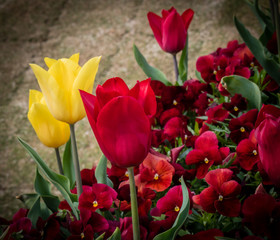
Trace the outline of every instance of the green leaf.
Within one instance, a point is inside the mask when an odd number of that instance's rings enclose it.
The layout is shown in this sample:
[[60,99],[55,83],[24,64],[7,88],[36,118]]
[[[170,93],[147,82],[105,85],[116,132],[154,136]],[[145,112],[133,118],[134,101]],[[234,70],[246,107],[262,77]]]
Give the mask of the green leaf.
[[96,168],[95,172],[95,176],[98,183],[106,184],[107,185],[111,187],[113,187],[113,183],[112,182],[107,176],[107,157],[106,159],[105,155],[102,155]]
[[114,232],[107,240],[121,240],[121,233],[119,228],[117,227]]
[[24,141],[20,138],[18,138],[18,139],[21,144],[27,151],[36,163],[41,171],[47,178],[61,193],[64,198],[68,203],[72,209],[75,216],[79,219],[79,216],[77,211],[73,203],[73,202],[77,202],[77,195],[75,195],[70,192],[70,185],[69,180],[66,176],[60,175],[51,170],[41,158],[35,150]]
[[51,187],[50,183],[43,178],[38,169],[38,165],[36,169],[36,174],[34,186],[36,192],[40,195],[51,195]]
[[173,240],[175,239],[177,233],[186,220],[189,212],[190,204],[188,190],[185,184],[183,177],[181,177],[181,183],[183,196],[183,200],[181,208],[177,217],[172,227],[166,231],[155,236],[153,240],[160,240],[164,239]]
[[60,203],[60,201],[58,197],[56,196],[48,195],[46,196],[42,195],[41,197],[45,203],[48,208],[53,212],[57,212],[58,211],[58,207]]
[[48,209],[44,203],[45,202],[41,202],[41,199],[39,195],[38,195],[30,209],[27,216],[31,221],[33,226],[35,227],[38,219],[40,217],[45,220],[46,219],[51,215],[51,213],[49,209]]
[[65,147],[63,157],[63,167],[64,175],[67,176],[70,182],[70,188],[73,189],[75,185],[75,175],[74,166],[72,158],[71,147],[71,138],[70,138]]
[[145,58],[141,53],[138,48],[134,44],[133,49],[135,58],[139,66],[141,67],[145,74],[153,80],[158,80],[165,84],[165,85],[170,86],[172,85],[167,79],[164,73],[148,64],[148,63]]
[[31,193],[29,194],[23,194],[17,197],[17,199],[21,200],[25,205],[29,210],[33,205],[37,199],[39,195],[40,194],[35,193]]
[[280,65],[273,59],[272,55],[262,44],[262,43],[253,36],[250,33],[240,21],[235,17],[234,16],[234,21],[237,29],[242,38],[253,54],[261,65],[272,78],[280,85]]
[[188,37],[187,37],[185,46],[182,52],[179,63],[179,69],[178,67],[179,73],[179,78],[181,79],[182,83],[186,81],[187,80],[188,70]]
[[261,99],[261,93],[258,86],[257,85],[246,78],[236,75],[232,75],[230,76],[226,76],[222,78],[221,82],[228,92],[233,95],[236,94],[240,94],[245,98],[247,99],[248,104],[248,108],[251,109],[255,108],[260,109],[262,104]]

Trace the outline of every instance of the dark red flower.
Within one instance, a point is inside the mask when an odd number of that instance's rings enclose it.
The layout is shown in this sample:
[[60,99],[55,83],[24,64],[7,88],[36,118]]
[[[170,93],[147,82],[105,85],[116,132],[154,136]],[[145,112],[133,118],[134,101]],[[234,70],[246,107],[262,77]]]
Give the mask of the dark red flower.
[[238,145],[236,149],[237,156],[237,160],[242,168],[248,171],[252,170],[253,166],[259,161],[258,147],[257,142],[255,138],[255,130],[252,130],[250,135],[249,139],[243,139]]
[[81,173],[82,185],[86,185],[91,186],[95,183],[97,183],[97,181],[95,177],[95,168],[91,168],[93,169],[85,169],[81,170]]
[[197,59],[196,66],[197,71],[200,72],[202,79],[208,83],[213,82],[217,82],[216,77],[217,72],[216,69],[214,61],[214,56],[212,55],[208,55],[206,56],[202,56]]
[[208,131],[207,131],[203,133],[196,139],[195,144],[195,148],[191,151],[187,155],[185,160],[187,165],[195,164],[197,171],[196,176],[199,180],[200,179],[204,178],[207,173],[209,168],[215,163],[221,163],[222,160],[218,145],[218,140],[214,132]]
[[158,43],[163,50],[169,53],[173,54],[178,52],[182,50],[185,46],[189,24],[190,24],[193,17],[194,12],[190,9],[185,10],[181,16],[178,13],[176,9],[173,7],[167,11],[168,10],[162,10],[162,18],[154,13],[149,12],[147,16],[149,21],[150,26]]
[[113,200],[115,200],[117,196],[117,192],[108,186],[104,184],[94,184],[91,186],[83,186],[83,191],[79,198],[79,209],[86,209],[94,212],[98,209],[105,210],[111,209],[110,208],[113,202]]
[[[132,218],[130,217],[126,217],[124,218],[120,218],[120,223],[121,239],[133,239],[133,233]],[[146,240],[147,235],[147,231],[146,228],[141,225],[141,222],[140,225],[140,239],[142,240]]]
[[250,196],[245,200],[242,208],[242,212],[244,216],[243,222],[254,234],[262,236],[266,236],[270,239],[279,239],[280,237],[279,229],[280,225],[280,203],[276,201],[273,197],[268,194],[259,193]]
[[115,165],[125,168],[139,165],[145,159],[150,147],[150,120],[156,111],[156,101],[155,96],[149,84],[149,80],[142,81],[137,83],[134,88],[129,91],[122,79],[118,78],[114,78],[106,81],[102,86],[98,86],[96,91],[97,97],[81,90],[81,95],[90,124],[102,151],[107,158]]
[[226,109],[232,114],[236,116],[238,116],[239,112],[247,109],[247,104],[246,99],[241,96],[240,94],[235,94],[230,100],[230,102],[226,103],[227,102],[223,103],[224,108]]
[[257,109],[253,109],[249,111],[240,116],[240,117],[232,119],[231,120],[229,123],[229,128],[231,132],[230,135],[230,139],[231,137],[232,141],[238,144],[240,141],[249,137],[250,133],[254,127],[255,122],[257,118],[258,112],[258,110]]
[[233,173],[230,169],[216,169],[216,170],[209,171],[205,177],[206,182],[210,185],[209,187],[204,189],[200,194],[193,197],[194,203],[201,205],[203,209],[207,212],[214,213],[217,211],[224,216],[233,217],[239,216],[241,204],[237,197],[241,190],[241,185],[235,181],[231,180]]

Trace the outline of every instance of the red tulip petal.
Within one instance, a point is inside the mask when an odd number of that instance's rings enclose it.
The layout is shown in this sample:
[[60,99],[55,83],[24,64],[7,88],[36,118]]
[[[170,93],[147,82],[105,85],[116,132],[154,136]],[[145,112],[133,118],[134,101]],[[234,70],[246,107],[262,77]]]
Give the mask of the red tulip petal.
[[149,12],[147,15],[150,26],[159,45],[162,47],[162,18],[154,13],[153,12]]
[[[102,141],[106,147],[105,151],[101,148],[106,157],[115,165],[126,168],[128,167],[137,166],[144,160],[148,153],[150,146],[150,122],[140,104],[133,98],[128,96],[113,98],[100,112],[97,121],[96,127]],[[106,156],[107,152],[111,153]]]
[[195,12],[191,9],[186,9],[188,10],[185,10],[181,16],[183,20],[185,28],[186,32],[187,31],[192,20],[194,13]]
[[176,53],[180,51],[184,48],[186,40],[187,33],[182,19],[180,15],[179,15],[177,11],[172,11],[164,21],[162,24],[162,46],[164,51],[171,53]]

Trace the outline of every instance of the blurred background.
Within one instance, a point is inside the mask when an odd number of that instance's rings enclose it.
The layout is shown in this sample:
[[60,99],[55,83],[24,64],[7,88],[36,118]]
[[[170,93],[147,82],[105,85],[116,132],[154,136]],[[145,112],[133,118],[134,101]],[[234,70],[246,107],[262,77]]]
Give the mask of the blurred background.
[[[34,192],[33,187],[36,165],[18,142],[17,137],[21,138],[30,144],[53,170],[57,171],[56,160],[54,150],[46,147],[39,141],[27,118],[28,107],[29,89],[40,89],[28,63],[35,63],[45,68],[44,57],[58,58],[69,57],[73,54],[80,52],[80,66],[94,56],[102,55],[98,73],[95,82],[95,87],[111,77],[122,77],[131,88],[138,80],[143,80],[147,78],[135,61],[132,48],[134,43],[146,58],[149,63],[163,71],[170,80],[174,82],[174,78],[172,56],[162,51],[154,38],[147,19],[147,13],[151,11],[160,15],[162,9],[168,9],[173,5],[181,15],[187,8],[192,8],[195,13],[189,28],[189,78],[195,78],[195,64],[198,57],[213,52],[219,47],[226,47],[228,41],[237,39],[242,42],[233,23],[233,16],[236,15],[250,30],[257,37],[260,30],[256,19],[248,5],[242,0],[179,0],[173,1],[167,0],[49,0],[0,0],[0,142],[0,216],[10,218],[23,204],[15,197],[21,194]],[[76,124],[76,133],[81,169],[90,168],[96,164],[101,154],[86,118]],[[59,151],[63,154],[63,147]]]

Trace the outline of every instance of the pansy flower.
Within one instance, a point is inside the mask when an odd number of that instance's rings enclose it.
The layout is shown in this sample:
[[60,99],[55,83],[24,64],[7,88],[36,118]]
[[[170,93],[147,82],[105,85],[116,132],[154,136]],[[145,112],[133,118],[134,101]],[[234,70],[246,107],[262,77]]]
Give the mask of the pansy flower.
[[205,177],[205,180],[210,186],[204,189],[200,194],[193,197],[193,202],[201,206],[206,212],[213,213],[217,211],[224,216],[233,217],[239,216],[241,204],[237,197],[241,190],[241,185],[237,182],[235,180],[231,180],[233,173],[230,169],[218,169],[210,171]]
[[86,209],[94,212],[98,209],[105,210],[111,209],[110,208],[113,202],[113,200],[115,200],[117,196],[117,192],[115,190],[104,184],[94,184],[91,186],[83,186],[83,191],[79,199],[79,209]]

